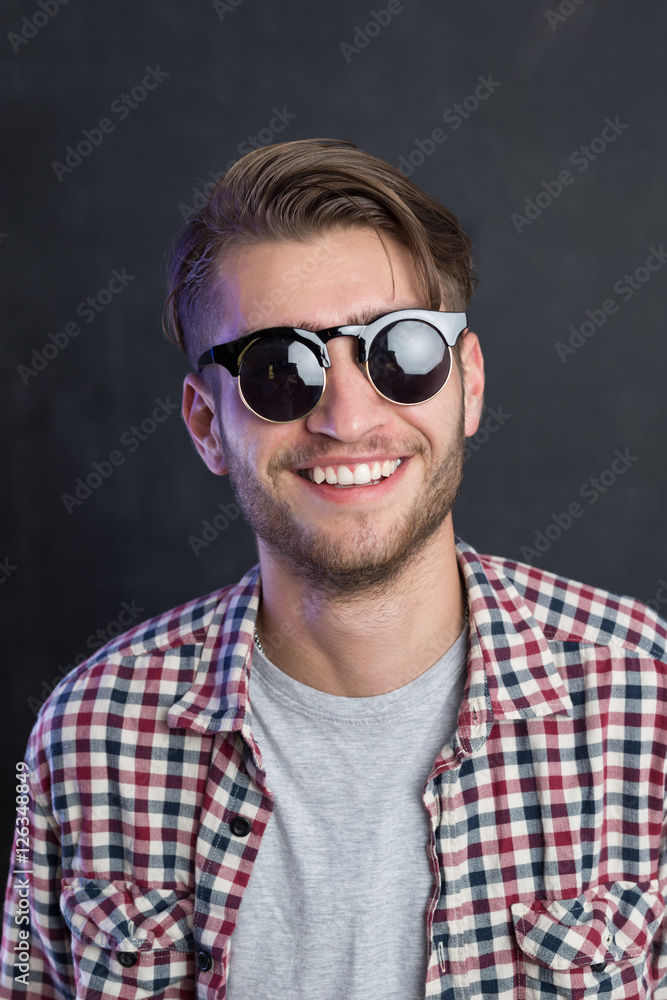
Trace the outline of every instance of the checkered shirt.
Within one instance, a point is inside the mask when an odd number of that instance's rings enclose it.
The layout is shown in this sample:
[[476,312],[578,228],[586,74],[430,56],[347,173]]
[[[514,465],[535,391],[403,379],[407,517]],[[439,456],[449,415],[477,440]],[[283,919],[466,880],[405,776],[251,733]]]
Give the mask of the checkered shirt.
[[[434,880],[422,927],[428,961],[424,997],[470,1000],[483,994],[498,998],[667,998],[667,947],[664,943],[667,867],[664,806],[667,742],[666,624],[642,604],[514,562],[480,555],[457,538],[457,555],[470,600],[470,640],[467,684],[455,735],[433,764],[422,798],[430,820],[429,858]],[[61,681],[41,710],[25,755],[30,770],[29,863],[18,863],[15,844],[6,900],[2,998],[225,998],[230,945],[238,910],[274,804],[254,737],[247,689],[261,579],[256,565],[237,583],[150,620],[119,636]],[[18,939],[25,896],[30,903],[28,986],[16,980],[25,939]]]

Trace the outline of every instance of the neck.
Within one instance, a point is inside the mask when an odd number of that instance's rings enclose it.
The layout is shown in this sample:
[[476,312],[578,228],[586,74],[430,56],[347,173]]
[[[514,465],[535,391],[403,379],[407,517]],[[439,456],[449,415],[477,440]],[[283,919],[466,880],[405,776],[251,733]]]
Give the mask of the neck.
[[456,556],[451,515],[425,547],[385,589],[371,591],[350,599],[322,591],[298,576],[274,557],[271,550],[259,540],[262,594],[257,621],[258,632],[268,658],[285,673],[300,682],[330,694],[351,697],[370,697],[397,689],[428,670],[458,638],[466,620],[466,601]]

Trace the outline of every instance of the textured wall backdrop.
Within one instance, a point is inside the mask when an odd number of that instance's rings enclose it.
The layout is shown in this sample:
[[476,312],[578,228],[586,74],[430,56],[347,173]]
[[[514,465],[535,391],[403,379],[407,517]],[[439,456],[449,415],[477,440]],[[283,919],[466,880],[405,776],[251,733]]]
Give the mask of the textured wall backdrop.
[[4,122],[0,248],[5,296],[0,593],[5,611],[0,784],[0,864],[7,860],[14,815],[14,772],[40,704],[60,677],[109,638],[138,621],[235,580],[257,559],[251,534],[238,520],[227,531],[207,526],[233,498],[226,481],[209,474],[189,440],[177,409],[186,362],[160,333],[165,246],[220,172],[252,146],[312,136],[344,137],[401,168],[456,213],[473,239],[481,284],[469,313],[488,363],[487,414],[469,448],[464,488],[455,511],[456,532],[480,550],[522,559],[667,609],[667,549],[664,525],[666,264],[664,63],[667,8],[612,0],[476,0],[466,3],[419,0],[339,0],[334,4],[236,0],[87,4],[77,0],[4,0],[0,41]]

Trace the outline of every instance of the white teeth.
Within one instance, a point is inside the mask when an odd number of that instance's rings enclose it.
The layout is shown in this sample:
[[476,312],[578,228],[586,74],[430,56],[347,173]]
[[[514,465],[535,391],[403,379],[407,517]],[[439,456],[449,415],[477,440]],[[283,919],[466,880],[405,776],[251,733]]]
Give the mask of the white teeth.
[[[371,474],[369,464],[363,463],[356,466],[354,470],[353,481],[356,485],[364,485],[371,482]],[[339,478],[339,484],[341,481]]]
[[352,485],[355,481],[354,475],[347,466],[339,466],[336,471],[337,481],[338,485]]
[[302,471],[304,476],[319,485],[325,481],[331,485],[346,486],[375,484],[381,480],[393,474],[401,463],[401,459],[395,460],[375,461],[371,463],[360,463],[351,469],[347,466],[343,465],[336,467],[329,466],[325,467],[317,466]]

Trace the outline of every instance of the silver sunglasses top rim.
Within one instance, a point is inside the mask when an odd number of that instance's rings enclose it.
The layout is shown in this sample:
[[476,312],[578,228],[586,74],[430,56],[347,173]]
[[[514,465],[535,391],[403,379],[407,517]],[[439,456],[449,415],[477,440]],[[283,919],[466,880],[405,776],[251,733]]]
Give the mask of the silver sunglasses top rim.
[[[441,310],[405,309],[394,312],[387,313],[368,324],[359,324],[330,327],[318,332],[324,333],[334,329],[342,335],[356,336],[362,331],[366,331],[368,338],[383,329],[390,323],[396,322],[406,319],[418,319],[435,325],[450,346],[454,346],[458,337],[467,326],[467,313]],[[434,323],[434,317],[447,317],[452,319],[446,324],[443,320],[440,324]],[[463,321],[463,325],[456,333],[452,332],[458,324],[457,319]],[[293,329],[301,333],[313,333],[313,331],[305,331],[295,327]]]

